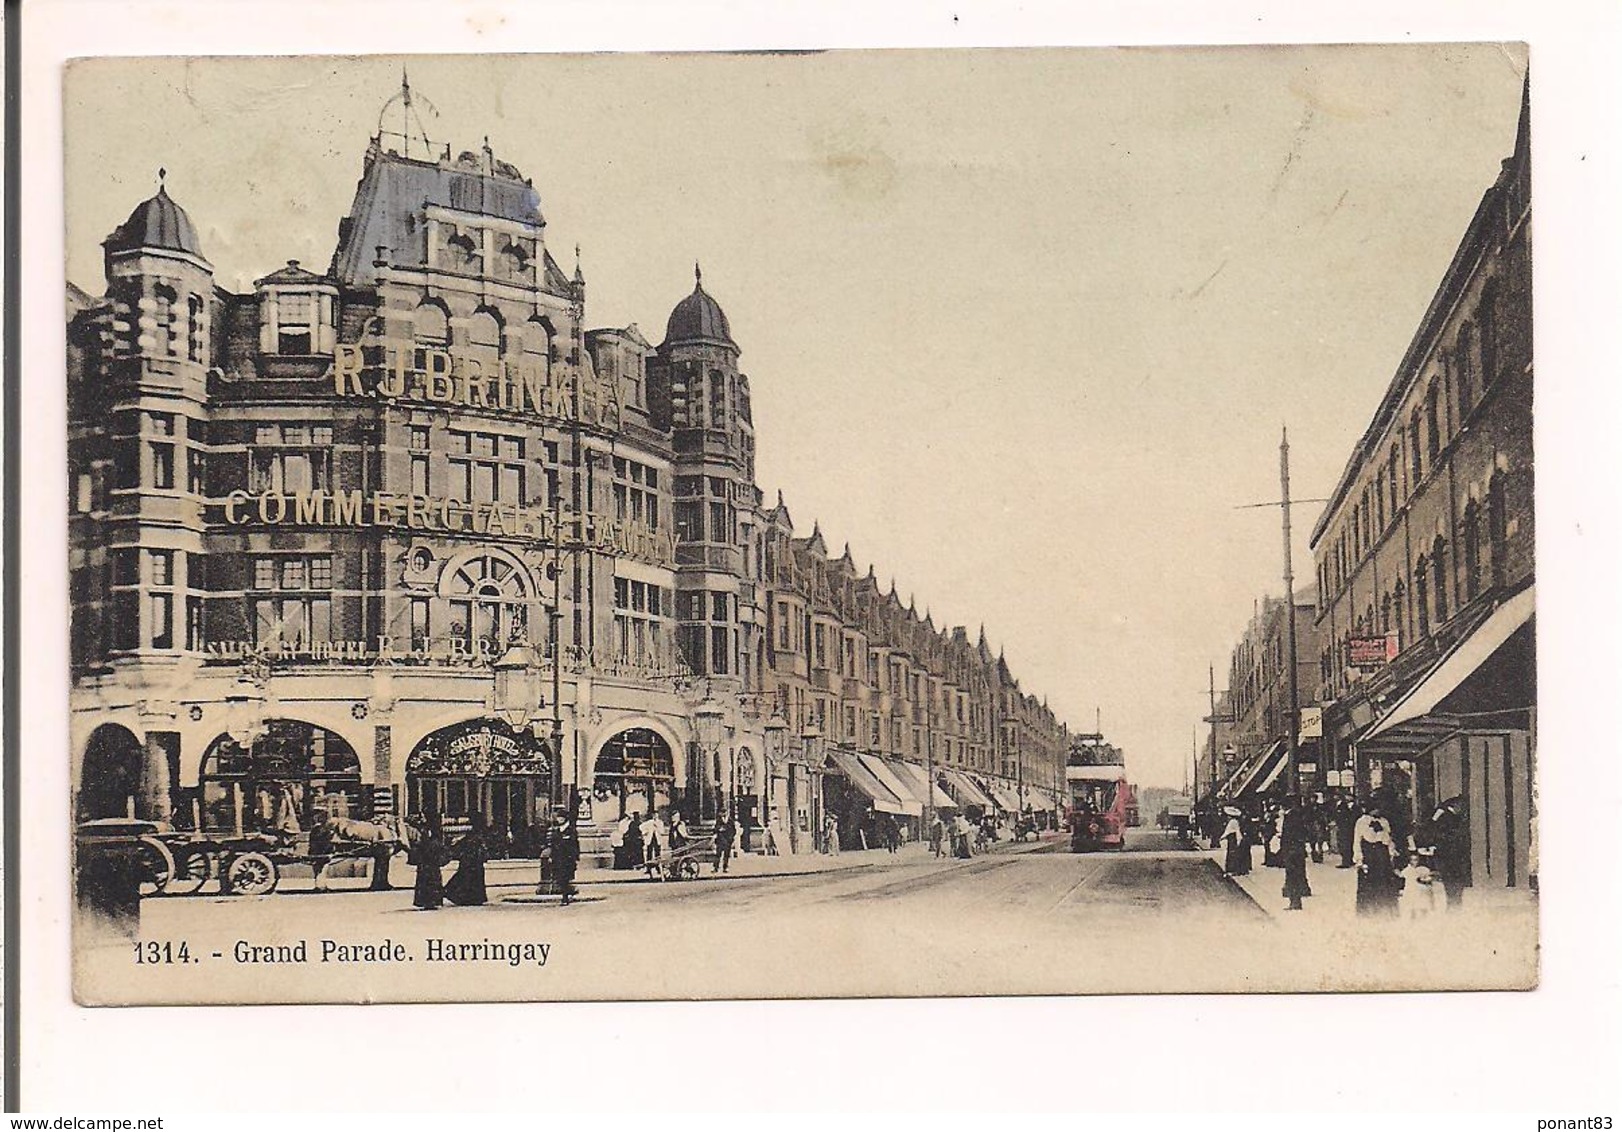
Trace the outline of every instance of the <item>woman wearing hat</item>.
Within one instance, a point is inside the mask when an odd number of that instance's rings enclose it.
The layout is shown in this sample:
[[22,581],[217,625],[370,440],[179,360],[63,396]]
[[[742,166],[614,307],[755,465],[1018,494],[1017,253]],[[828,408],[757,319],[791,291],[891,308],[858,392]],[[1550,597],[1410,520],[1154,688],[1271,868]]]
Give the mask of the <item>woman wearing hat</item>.
[[1225,847],[1224,874],[1228,876],[1248,875],[1251,870],[1251,855],[1250,846],[1243,829],[1240,810],[1236,807],[1228,806],[1222,811],[1228,819],[1220,838]]
[[1357,871],[1356,910],[1359,915],[1397,916],[1402,881],[1397,871],[1397,853],[1390,826],[1379,805],[1375,803],[1358,821],[1353,833],[1353,859]]

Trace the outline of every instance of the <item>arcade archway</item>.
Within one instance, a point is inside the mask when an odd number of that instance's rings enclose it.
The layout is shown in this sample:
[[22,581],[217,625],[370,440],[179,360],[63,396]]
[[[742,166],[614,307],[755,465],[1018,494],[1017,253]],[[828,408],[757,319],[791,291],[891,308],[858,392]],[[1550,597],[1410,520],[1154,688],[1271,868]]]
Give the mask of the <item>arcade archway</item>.
[[414,814],[436,813],[446,829],[469,829],[478,821],[487,829],[492,857],[537,857],[543,847],[550,807],[554,759],[548,744],[523,728],[513,728],[500,719],[485,718],[453,725],[427,735],[413,750],[406,765],[407,813]]
[[309,828],[318,811],[339,817],[367,814],[359,757],[350,744],[334,731],[298,720],[271,719],[246,748],[229,734],[217,737],[205,750],[200,770],[194,821],[204,830],[230,833],[269,832],[297,833]]
[[675,780],[675,762],[671,747],[662,735],[649,728],[629,728],[616,734],[603,745],[594,763],[592,781],[593,819],[599,823],[616,820],[629,812],[646,813],[665,810],[678,800]]
[[138,812],[143,764],[145,755],[142,743],[129,729],[117,724],[101,724],[91,734],[83,759],[76,809],[76,820],[85,821],[103,818],[150,816]]

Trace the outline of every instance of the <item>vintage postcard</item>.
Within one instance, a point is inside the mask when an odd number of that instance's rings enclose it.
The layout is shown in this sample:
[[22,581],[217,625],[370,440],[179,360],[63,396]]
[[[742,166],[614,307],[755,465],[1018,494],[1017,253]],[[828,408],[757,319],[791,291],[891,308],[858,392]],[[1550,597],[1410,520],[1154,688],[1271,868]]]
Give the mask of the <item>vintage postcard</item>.
[[72,631],[71,764],[75,993],[82,1004],[446,1001],[1531,988],[1538,980],[1530,81],[1522,45],[863,51],[781,54],[78,59],[65,72],[67,517]]

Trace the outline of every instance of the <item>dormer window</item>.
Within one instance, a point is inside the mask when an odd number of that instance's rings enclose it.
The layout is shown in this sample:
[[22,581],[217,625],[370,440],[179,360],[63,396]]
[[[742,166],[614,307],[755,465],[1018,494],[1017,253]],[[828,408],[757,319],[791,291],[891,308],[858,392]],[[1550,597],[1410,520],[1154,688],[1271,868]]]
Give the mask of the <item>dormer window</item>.
[[283,355],[308,355],[313,353],[315,302],[315,297],[307,293],[285,293],[278,296],[277,353]]
[[336,289],[322,277],[303,270],[294,259],[285,268],[255,282],[259,289],[261,325],[260,350],[261,354],[294,357],[332,354],[335,341],[335,311]]

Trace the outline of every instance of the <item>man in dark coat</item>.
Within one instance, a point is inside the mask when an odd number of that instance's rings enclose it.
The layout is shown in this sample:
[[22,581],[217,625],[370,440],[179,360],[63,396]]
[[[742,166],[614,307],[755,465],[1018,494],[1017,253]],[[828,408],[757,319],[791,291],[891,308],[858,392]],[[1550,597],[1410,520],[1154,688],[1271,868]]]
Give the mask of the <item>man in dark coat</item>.
[[1446,896],[1446,905],[1449,910],[1462,906],[1464,889],[1472,884],[1469,828],[1462,798],[1455,797],[1444,802],[1431,820],[1428,840],[1433,848],[1433,872],[1441,880]]
[[580,845],[576,826],[561,813],[556,818],[549,845],[552,881],[565,906],[572,902],[575,896],[574,879],[580,855]]
[[726,872],[728,869],[736,836],[737,825],[732,815],[729,813],[722,816],[716,827],[715,836],[716,857],[712,865],[712,872]]

